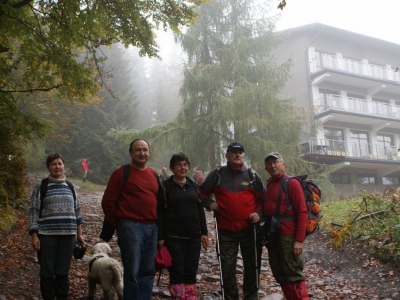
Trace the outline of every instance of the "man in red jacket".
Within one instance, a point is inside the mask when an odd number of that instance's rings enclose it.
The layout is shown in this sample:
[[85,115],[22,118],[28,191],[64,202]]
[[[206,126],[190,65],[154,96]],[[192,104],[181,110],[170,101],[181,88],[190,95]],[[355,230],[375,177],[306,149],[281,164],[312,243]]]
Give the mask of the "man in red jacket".
[[148,143],[142,139],[136,139],[130,144],[129,151],[131,158],[129,178],[124,182],[124,172],[122,166],[114,171],[109,180],[102,201],[102,206],[106,219],[118,232],[118,244],[120,248],[122,261],[124,268],[124,279],[123,298],[131,300],[151,300],[155,271],[155,258],[157,246],[158,228],[156,224],[158,200],[162,198],[162,192],[159,187],[158,178],[158,174],[152,169],[146,165],[150,155],[150,151]]
[[[200,188],[204,206],[217,213],[217,220],[223,283],[224,287],[224,295],[226,300],[236,300],[239,298],[236,277],[237,256],[239,247],[243,260],[244,271],[243,288],[243,296],[245,300],[258,300],[258,279],[262,246],[260,241],[255,242],[254,230],[254,225],[259,222],[262,212],[262,199],[264,192],[264,186],[260,177],[257,173],[249,172],[249,168],[244,164],[244,148],[242,144],[238,142],[233,142],[228,147],[226,153],[227,165],[216,169],[210,172],[203,183]],[[212,200],[211,195],[214,195],[216,201]],[[214,181],[219,176],[218,183]],[[257,262],[255,255],[257,251]]]
[[[265,169],[271,176],[267,181],[268,183],[264,199],[264,215],[270,227],[270,232],[276,232],[276,234],[270,234],[270,240],[268,243],[268,253],[270,266],[273,274],[276,280],[281,286],[287,300],[300,300],[309,299],[306,286],[305,279],[303,275],[303,243],[305,239],[306,227],[308,216],[303,191],[299,182],[295,179],[290,180],[285,173],[285,168],[286,164],[281,155],[277,152],[272,152],[266,156],[264,161]],[[289,180],[289,192],[290,196],[286,195],[283,189],[283,180]]]

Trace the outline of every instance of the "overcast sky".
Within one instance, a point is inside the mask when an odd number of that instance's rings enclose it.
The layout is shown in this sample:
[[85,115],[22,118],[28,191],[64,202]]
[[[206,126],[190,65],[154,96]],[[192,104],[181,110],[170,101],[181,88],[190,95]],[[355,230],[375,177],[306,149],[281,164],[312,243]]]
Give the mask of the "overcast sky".
[[[400,0],[286,0],[287,5],[282,11],[276,8],[281,0],[271,0],[273,7],[270,16],[280,14],[280,19],[277,23],[277,30],[283,30],[317,22],[331,26],[377,38],[395,43],[400,44]],[[169,55],[179,53],[180,47],[173,44],[172,33],[159,32],[158,42],[160,47],[160,53],[164,60],[168,59]]]
[[[277,24],[278,30],[288,29],[317,22],[354,32],[400,44],[400,0],[286,0],[287,5],[281,13],[281,18]],[[279,0],[271,0],[278,6]]]

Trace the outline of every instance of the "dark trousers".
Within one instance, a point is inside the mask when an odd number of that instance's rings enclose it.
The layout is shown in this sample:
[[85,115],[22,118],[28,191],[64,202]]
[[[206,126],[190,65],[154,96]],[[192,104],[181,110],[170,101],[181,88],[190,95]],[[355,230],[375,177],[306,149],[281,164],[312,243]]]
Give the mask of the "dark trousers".
[[[239,298],[236,277],[237,257],[239,246],[243,260],[244,271],[243,288],[243,296],[245,300],[258,300],[258,292],[257,283],[259,279],[262,245],[261,241],[258,236],[255,243],[254,228],[238,233],[218,230],[220,250],[225,300],[236,300]],[[256,272],[255,246],[257,250],[257,265],[258,269]],[[255,277],[257,273],[259,277]]]
[[42,297],[46,300],[50,299],[53,300],[55,296],[58,299],[67,299],[69,292],[69,272],[73,249],[76,239],[76,235],[39,235],[40,245],[40,251],[37,253],[40,266],[40,286]]
[[201,246],[201,241],[200,237],[196,238],[185,239],[181,239],[167,236],[165,239],[165,245],[169,251],[172,258],[172,266],[168,268],[170,275],[170,283],[173,284],[196,284],[196,274],[197,273]]

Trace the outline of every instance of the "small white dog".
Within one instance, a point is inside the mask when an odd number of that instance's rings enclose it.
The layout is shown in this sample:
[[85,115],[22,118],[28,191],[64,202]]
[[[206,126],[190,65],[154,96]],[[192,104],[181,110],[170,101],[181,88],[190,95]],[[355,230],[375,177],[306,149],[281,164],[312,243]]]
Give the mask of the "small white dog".
[[119,299],[123,299],[123,269],[121,263],[110,257],[111,249],[107,243],[98,243],[92,247],[91,251],[90,251],[93,256],[88,262],[89,266],[88,274],[89,292],[88,299],[93,299],[96,291],[96,284],[100,284],[102,288],[104,296],[104,299],[114,299],[113,287]]

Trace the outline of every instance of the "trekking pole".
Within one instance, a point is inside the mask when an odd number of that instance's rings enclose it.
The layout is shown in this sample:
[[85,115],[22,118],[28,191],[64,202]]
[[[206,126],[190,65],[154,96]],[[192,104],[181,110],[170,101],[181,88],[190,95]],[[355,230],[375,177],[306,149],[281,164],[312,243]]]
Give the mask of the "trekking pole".
[[220,250],[219,239],[218,232],[217,219],[216,214],[214,211],[215,228],[216,232],[217,250],[217,255],[219,263],[220,271],[220,279],[221,285],[222,299],[225,300],[224,293],[223,281],[222,272],[222,267],[220,254]]
[[255,256],[255,263],[256,275],[256,279],[257,295],[258,293],[259,285],[258,262],[257,244],[257,232],[256,225],[254,225],[254,238]]

